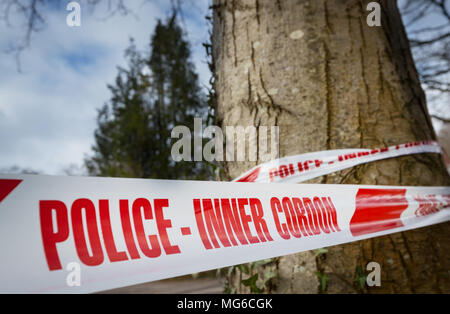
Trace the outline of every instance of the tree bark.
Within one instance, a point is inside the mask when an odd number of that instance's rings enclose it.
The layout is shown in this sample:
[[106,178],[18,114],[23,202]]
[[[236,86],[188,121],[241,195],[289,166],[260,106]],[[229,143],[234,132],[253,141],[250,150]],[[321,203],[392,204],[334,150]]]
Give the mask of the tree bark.
[[[220,126],[280,126],[280,157],[316,151],[345,148],[374,148],[436,138],[430,119],[401,18],[395,1],[380,1],[382,9],[382,27],[369,27],[366,22],[368,0],[214,0],[213,5],[213,59],[215,68],[216,118]],[[449,278],[450,244],[449,223],[434,226],[329,248],[327,253],[316,257],[312,251],[279,258],[258,272],[273,271],[278,275],[264,288],[267,293],[314,293],[322,291],[316,272],[326,273],[329,279],[326,292],[450,292]],[[421,154],[374,162],[312,180],[313,183],[357,184],[422,186],[449,185],[450,180],[440,156],[436,154]],[[382,287],[360,289],[355,281],[358,266],[365,270],[366,264],[372,260],[381,264]],[[233,179],[258,163],[252,162],[225,162],[224,167],[228,176]],[[234,270],[230,283],[240,292],[249,292],[240,281],[248,276]]]

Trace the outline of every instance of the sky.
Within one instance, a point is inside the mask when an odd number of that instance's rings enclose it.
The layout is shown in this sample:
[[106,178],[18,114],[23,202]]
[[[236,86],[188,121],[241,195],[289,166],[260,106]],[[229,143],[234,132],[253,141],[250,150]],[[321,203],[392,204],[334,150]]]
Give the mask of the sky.
[[[81,0],[81,27],[69,27],[66,23],[68,12],[65,5],[71,1],[60,0],[60,4],[48,8],[44,11],[46,23],[42,30],[33,35],[30,47],[23,52],[20,58],[20,73],[14,55],[3,52],[24,35],[23,21],[16,21],[13,15],[11,19],[11,26],[0,24],[0,172],[8,172],[14,165],[22,169],[31,169],[43,174],[57,175],[64,174],[68,171],[81,173],[84,156],[91,154],[96,126],[97,111],[111,96],[106,85],[112,83],[117,73],[117,66],[126,64],[123,54],[129,43],[129,38],[133,37],[139,50],[145,51],[149,44],[151,35],[158,19],[165,19],[170,13],[170,0],[135,1],[125,1],[134,13],[126,16],[116,15],[105,20],[107,9],[100,6],[92,12],[83,6]],[[185,7],[181,23],[187,34],[187,38],[191,45],[192,57],[202,85],[207,85],[210,76],[202,43],[208,39],[208,25],[205,17],[208,13],[208,0],[194,0]]]
[[[140,0],[126,1],[133,13],[126,16],[117,15],[107,18],[107,8],[99,6],[92,12],[79,1],[81,5],[81,27],[68,27],[65,20],[69,12],[65,9],[70,0],[60,0],[58,4],[45,8],[44,13],[46,22],[42,30],[33,34],[30,47],[23,52],[20,58],[21,69],[19,73],[14,55],[4,53],[8,48],[24,35],[23,20],[12,14],[9,27],[0,20],[0,172],[10,172],[14,166],[24,169],[30,169],[42,174],[59,175],[69,172],[73,174],[86,174],[82,168],[84,157],[91,154],[96,124],[97,111],[111,96],[106,85],[112,83],[117,73],[117,66],[125,66],[124,51],[128,45],[130,36],[134,38],[138,49],[145,51],[158,18],[165,19],[170,13],[170,0]],[[208,40],[208,23],[206,19],[210,0],[184,0],[184,12],[182,22],[192,49],[192,59],[199,74],[201,84],[207,87],[210,76],[202,43]]]

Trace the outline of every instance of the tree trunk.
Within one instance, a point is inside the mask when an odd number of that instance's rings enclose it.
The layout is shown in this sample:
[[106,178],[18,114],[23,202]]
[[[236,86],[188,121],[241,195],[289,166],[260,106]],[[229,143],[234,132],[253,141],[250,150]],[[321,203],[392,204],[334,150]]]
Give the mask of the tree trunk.
[[[213,57],[215,68],[215,89],[217,96],[216,117],[221,126],[280,126],[280,157],[316,151],[345,148],[375,148],[421,140],[436,139],[427,110],[423,91],[420,85],[401,18],[395,1],[380,1],[382,8],[382,27],[369,27],[366,22],[368,1],[358,0],[215,0],[213,7]],[[259,272],[274,271],[278,276],[265,286],[266,293],[314,293],[322,291],[316,272],[325,273],[329,278],[326,292],[450,292],[449,278],[450,244],[449,223],[434,226],[329,248],[327,253],[316,257],[313,251],[278,258]],[[422,154],[374,162],[313,180],[313,183],[357,184],[421,186],[449,185],[450,181],[440,156],[436,154]],[[356,281],[358,266],[364,270],[370,260],[381,264],[381,287],[360,289]],[[224,166],[229,177],[234,178],[255,165],[255,162],[226,162]],[[240,282],[249,276],[234,270],[230,284],[240,292],[250,292]]]

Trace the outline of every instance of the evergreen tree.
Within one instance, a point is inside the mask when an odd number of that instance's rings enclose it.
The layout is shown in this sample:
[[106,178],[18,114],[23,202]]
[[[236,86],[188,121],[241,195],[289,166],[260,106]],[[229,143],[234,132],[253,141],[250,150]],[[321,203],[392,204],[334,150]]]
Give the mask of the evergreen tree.
[[151,114],[146,98],[149,86],[148,77],[143,74],[143,61],[132,40],[124,55],[128,58],[128,69],[119,67],[117,76],[114,85],[107,85],[112,94],[110,104],[105,104],[98,112],[98,128],[95,132],[94,156],[86,161],[90,174],[108,176],[135,177],[147,177],[151,175],[151,170],[148,166],[151,157],[149,147],[152,142],[150,123]]
[[155,120],[158,124],[154,126],[158,132],[158,152],[160,156],[159,160],[166,160],[167,162],[160,165],[161,169],[176,173],[176,178],[186,178],[193,172],[204,178],[208,171],[203,163],[197,163],[187,164],[183,162],[174,163],[170,157],[171,149],[171,131],[175,125],[184,125],[193,131],[194,117],[205,115],[207,106],[205,96],[201,91],[195,71],[194,66],[190,60],[190,50],[188,42],[183,39],[183,32],[176,20],[176,13],[175,11],[165,24],[159,20],[151,41],[151,53],[147,63],[152,75]]
[[118,73],[114,85],[108,85],[112,95],[110,101],[99,110],[97,119],[98,125],[95,135],[94,155],[84,161],[91,175],[172,179],[209,179],[210,171],[205,164],[190,162],[173,162],[171,155],[171,129],[177,125],[184,125],[193,130],[194,116],[201,116],[206,109],[205,97],[199,87],[198,78],[193,65],[190,61],[190,50],[182,30],[176,22],[176,15],[174,14],[164,23],[159,20],[151,40],[149,56],[144,57],[138,52],[133,40],[124,54],[128,61],[127,69],[118,67]]

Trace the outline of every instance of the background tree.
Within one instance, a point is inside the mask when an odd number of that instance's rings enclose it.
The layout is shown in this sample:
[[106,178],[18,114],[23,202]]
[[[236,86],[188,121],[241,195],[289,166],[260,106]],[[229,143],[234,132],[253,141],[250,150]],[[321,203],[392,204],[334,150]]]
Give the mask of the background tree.
[[[217,100],[217,119],[222,125],[251,124],[281,125],[281,155],[288,155],[310,151],[336,148],[381,146],[411,140],[435,138],[433,132],[403,26],[394,1],[383,1],[382,27],[368,28],[365,22],[367,0],[326,1],[279,0],[275,1],[247,0],[218,1],[214,0],[214,45],[213,53]],[[365,291],[353,280],[361,278],[361,268],[368,259],[377,260],[382,264],[383,286],[379,291],[426,292],[439,291],[448,292],[449,247],[448,238],[448,223],[427,228],[332,248],[325,254],[306,253],[277,259],[261,271],[273,270],[278,277],[270,282],[265,291],[284,292],[320,292],[319,279],[326,282],[328,292]],[[448,185],[448,177],[438,156],[426,154],[383,161],[361,166],[319,179],[314,182],[422,185]],[[24,46],[19,44],[11,50],[20,52],[28,46],[32,34],[43,26],[45,21],[45,7],[57,0],[0,0],[4,21],[14,10],[25,22]],[[418,67],[423,82],[428,59],[427,52],[436,51],[448,61],[445,49],[432,49],[422,42],[448,43],[448,31],[437,25],[425,30],[410,33],[414,48],[417,43],[424,55],[414,50]],[[448,0],[404,0],[403,15],[412,14],[412,25],[420,19],[413,16],[426,17],[431,9],[439,11],[448,18]],[[229,177],[234,177],[255,164],[225,164]],[[448,67],[432,62],[437,72],[429,72],[429,78],[448,78]],[[246,291],[239,280],[240,272],[234,272],[231,284],[240,291]],[[448,85],[430,83],[446,94]],[[112,7],[123,8],[120,0],[111,0]],[[86,0],[95,5],[102,0]],[[115,12],[127,14],[126,9]],[[439,112],[447,113],[446,107]],[[444,115],[437,118],[448,120]]]
[[[416,55],[416,64],[419,70],[420,77],[426,88],[446,92],[450,92],[450,81],[444,76],[450,71],[450,2],[447,0],[430,0],[426,1],[412,0],[403,0],[402,16],[407,26],[411,28],[409,38],[411,47]],[[426,22],[427,18],[436,20],[433,26]]]
[[169,179],[208,179],[210,175],[208,166],[202,163],[188,162],[173,162],[171,155],[171,131],[175,125],[184,125],[193,129],[194,117],[204,115],[206,108],[206,101],[198,83],[198,78],[190,59],[190,49],[177,22],[175,13],[164,23],[159,20],[152,37],[149,57],[143,58],[132,41],[125,54],[128,61],[128,69],[120,68],[114,84],[108,86],[112,94],[110,103],[104,105],[98,115],[98,128],[95,133],[94,156],[85,161],[91,175],[152,178]]
[[[215,0],[213,6],[213,59],[215,63],[215,89],[217,96],[216,118],[222,126],[275,125],[280,126],[280,156],[333,149],[380,147],[409,142],[436,138],[428,113],[424,96],[412,57],[406,33],[395,1],[381,1],[382,27],[369,27],[366,22],[368,1],[360,0],[334,1],[313,1],[295,0],[261,1],[237,0],[229,1]],[[266,274],[273,273],[277,276],[264,286],[266,292],[445,292],[449,292],[449,223],[434,226],[329,248],[325,251],[309,252],[278,258],[254,271],[259,273],[259,285]],[[436,154],[421,154],[370,163],[313,180],[318,183],[391,185],[448,185],[450,181],[440,156]],[[368,289],[358,284],[368,261],[376,261],[382,265],[382,287]],[[231,288],[239,292],[249,292],[248,282],[240,280],[249,277],[236,268],[229,278]],[[229,178],[236,177],[256,164],[249,162],[226,162],[224,167]]]
[[151,155],[152,147],[152,131],[150,122],[151,118],[150,105],[147,101],[146,96],[149,91],[149,79],[143,72],[144,63],[134,44],[132,42],[125,55],[128,59],[128,69],[119,68],[115,81],[115,85],[107,85],[112,95],[110,104],[105,104],[98,112],[98,128],[95,132],[95,144],[93,148],[95,155],[86,161],[90,174],[109,176],[149,177],[154,174],[149,166],[151,159],[155,154]]
[[450,66],[450,0],[400,0],[402,17],[408,31],[408,35],[414,58],[422,85],[426,92],[429,108],[436,125],[445,128],[444,124],[450,124],[450,80],[449,76]]
[[161,155],[159,159],[166,162],[157,165],[162,171],[168,171],[176,173],[175,178],[186,178],[193,169],[203,172],[209,166],[199,162],[187,167],[185,162],[174,163],[170,155],[171,151],[171,132],[174,126],[181,125],[187,126],[190,130],[194,130],[194,117],[204,117],[207,111],[206,97],[202,92],[198,82],[198,76],[195,72],[194,66],[190,60],[190,51],[188,42],[182,39],[184,33],[176,21],[176,15],[175,11],[165,24],[158,22],[151,43],[151,54],[146,63],[151,72],[154,102],[155,129],[158,137],[157,147]]

